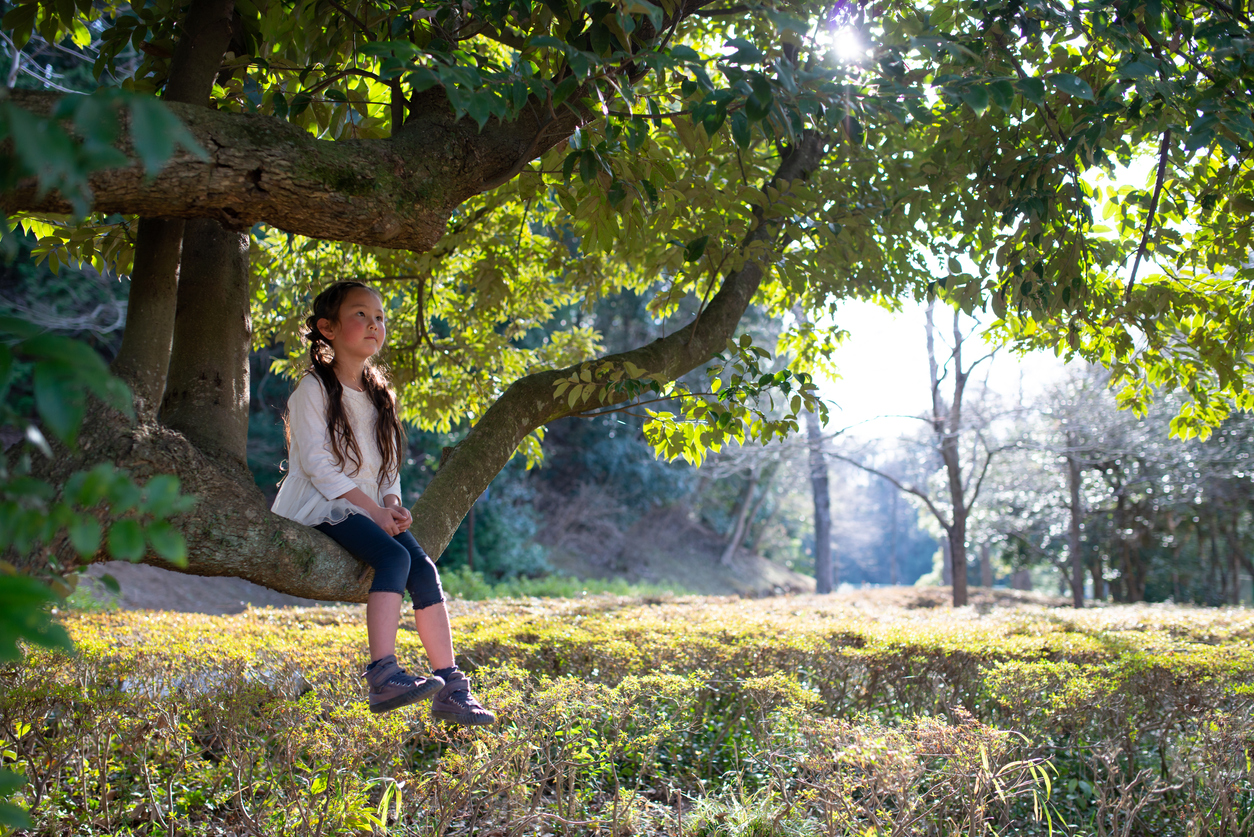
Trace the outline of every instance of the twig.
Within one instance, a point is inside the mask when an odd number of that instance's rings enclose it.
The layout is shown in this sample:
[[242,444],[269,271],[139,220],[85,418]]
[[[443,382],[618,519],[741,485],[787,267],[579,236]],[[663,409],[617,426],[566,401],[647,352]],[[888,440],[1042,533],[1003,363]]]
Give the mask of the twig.
[[1125,292],[1124,303],[1128,304],[1131,300],[1132,291],[1136,278],[1140,262],[1145,253],[1156,215],[1156,211],[1165,176],[1166,167],[1170,146],[1171,129],[1169,128],[1164,131],[1162,139],[1155,186],[1152,196],[1147,219]]
[[327,0],[328,3],[343,14],[362,31],[367,40],[373,40],[373,39],[366,25],[358,18],[346,9],[345,7],[335,0]]

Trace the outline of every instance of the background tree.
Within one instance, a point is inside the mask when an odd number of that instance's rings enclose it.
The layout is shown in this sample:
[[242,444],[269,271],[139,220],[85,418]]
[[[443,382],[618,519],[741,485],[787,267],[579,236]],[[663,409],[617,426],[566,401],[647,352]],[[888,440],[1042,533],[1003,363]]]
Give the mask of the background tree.
[[967,387],[973,372],[983,363],[992,359],[995,348],[964,364],[963,349],[971,350],[977,327],[963,328],[960,312],[953,311],[952,341],[948,357],[938,360],[934,319],[935,305],[930,303],[926,310],[926,340],[929,374],[931,409],[924,419],[931,429],[930,457],[940,469],[926,468],[927,472],[939,474],[944,486],[929,486],[864,462],[860,456],[838,452],[834,456],[886,480],[899,490],[914,497],[928,510],[945,532],[947,546],[944,559],[950,570],[948,577],[952,584],[954,606],[962,606],[968,603],[967,555],[968,523],[984,486],[984,480],[995,457],[1007,447],[990,436],[999,417],[992,405],[986,380],[974,403],[968,398]]

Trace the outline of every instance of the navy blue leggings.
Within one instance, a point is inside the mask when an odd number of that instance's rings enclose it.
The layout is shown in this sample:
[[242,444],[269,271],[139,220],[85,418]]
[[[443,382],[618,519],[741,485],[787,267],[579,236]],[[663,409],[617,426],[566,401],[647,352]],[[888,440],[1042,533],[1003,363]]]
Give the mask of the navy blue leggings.
[[434,562],[407,530],[394,537],[389,535],[370,518],[359,514],[352,514],[339,524],[322,523],[314,527],[331,537],[358,559],[374,568],[374,577],[370,592],[388,592],[401,593],[408,590],[416,611],[446,601]]

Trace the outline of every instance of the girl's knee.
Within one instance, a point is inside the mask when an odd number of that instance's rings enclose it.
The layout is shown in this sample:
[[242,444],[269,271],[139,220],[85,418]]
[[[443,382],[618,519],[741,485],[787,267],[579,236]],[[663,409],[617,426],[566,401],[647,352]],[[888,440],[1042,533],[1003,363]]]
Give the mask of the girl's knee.
[[395,549],[390,548],[377,555],[373,563],[375,571],[374,579],[371,590],[399,591],[406,588],[406,582],[411,573],[411,556],[409,551],[397,545]]
[[424,554],[419,558],[415,559],[411,566],[407,586],[416,611],[444,602],[445,598],[438,572],[431,558]]

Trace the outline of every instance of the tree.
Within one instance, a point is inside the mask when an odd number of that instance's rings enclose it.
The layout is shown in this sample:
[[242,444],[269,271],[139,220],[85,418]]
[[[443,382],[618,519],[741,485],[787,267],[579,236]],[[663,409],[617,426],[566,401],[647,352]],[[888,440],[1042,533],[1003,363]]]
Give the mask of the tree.
[[[36,2],[12,8],[3,24],[19,49],[31,39],[95,50],[96,79],[122,81],[127,97],[105,88],[88,97],[15,89],[1,106],[4,133],[14,139],[0,202],[57,259],[93,258],[132,275],[131,317],[117,371],[134,387],[138,425],[103,410],[91,421],[83,455],[177,473],[202,502],[178,522],[191,543],[191,572],[236,574],[299,595],[350,600],[365,594],[357,565],[324,537],[267,515],[243,465],[248,342],[279,340],[296,356],[296,324],[310,289],[333,274],[382,278],[394,321],[414,324],[389,356],[407,419],[425,427],[471,426],[414,506],[414,534],[438,555],[475,499],[520,446],[534,458],[543,426],[555,419],[675,395],[681,406],[654,415],[650,435],[661,453],[696,458],[732,439],[768,440],[799,428],[800,413],[818,406],[806,379],[779,372],[765,383],[752,346],[727,344],[752,299],[779,313],[799,304],[815,315],[845,296],[938,296],[965,308],[990,304],[1013,338],[1111,361],[1140,404],[1147,374],[1189,391],[1181,432],[1198,432],[1247,399],[1239,373],[1250,346],[1241,272],[1214,274],[1215,267],[1242,265],[1250,229],[1227,223],[1252,188],[1239,166],[1252,68],[1220,57],[1248,42],[1244,13],[1207,4],[1101,4],[1083,9],[941,2],[922,13],[914,4],[722,6],[703,0],[576,4],[435,2],[417,10],[387,2],[275,4],[196,0],[187,7]],[[543,346],[527,346],[527,333],[563,303],[624,290],[654,291],[653,313],[668,321],[686,299],[693,314],[652,343],[595,360],[596,336],[574,327]],[[1113,208],[1124,236],[1113,242],[1092,222],[1083,172],[1161,148],[1160,176],[1174,179],[1167,197],[1125,193]],[[940,282],[925,251],[970,253],[993,278],[952,271]],[[874,53],[845,62],[827,45],[830,28],[849,27]],[[685,393],[673,383],[722,354],[708,389]],[[1164,269],[1124,289],[1117,268],[1135,256]],[[782,419],[756,404],[782,394],[791,409]],[[826,339],[813,327],[790,336],[802,350]]]
[[[975,410],[967,399],[967,386],[971,375],[979,365],[994,358],[995,348],[964,366],[963,348],[975,334],[975,327],[964,333],[959,311],[953,311],[952,344],[948,358],[939,361],[935,343],[934,302],[926,308],[926,343],[928,356],[931,410],[924,419],[931,430],[930,458],[939,465],[944,487],[938,491],[863,462],[860,457],[837,453],[836,457],[886,480],[899,490],[916,498],[934,517],[945,533],[945,562],[952,585],[954,606],[965,606],[968,602],[968,585],[966,548],[969,521],[995,457],[1007,448],[990,438],[990,428],[997,416],[982,403]],[[952,380],[948,399],[942,388],[946,378]],[[981,402],[987,401],[989,393],[984,385]]]

